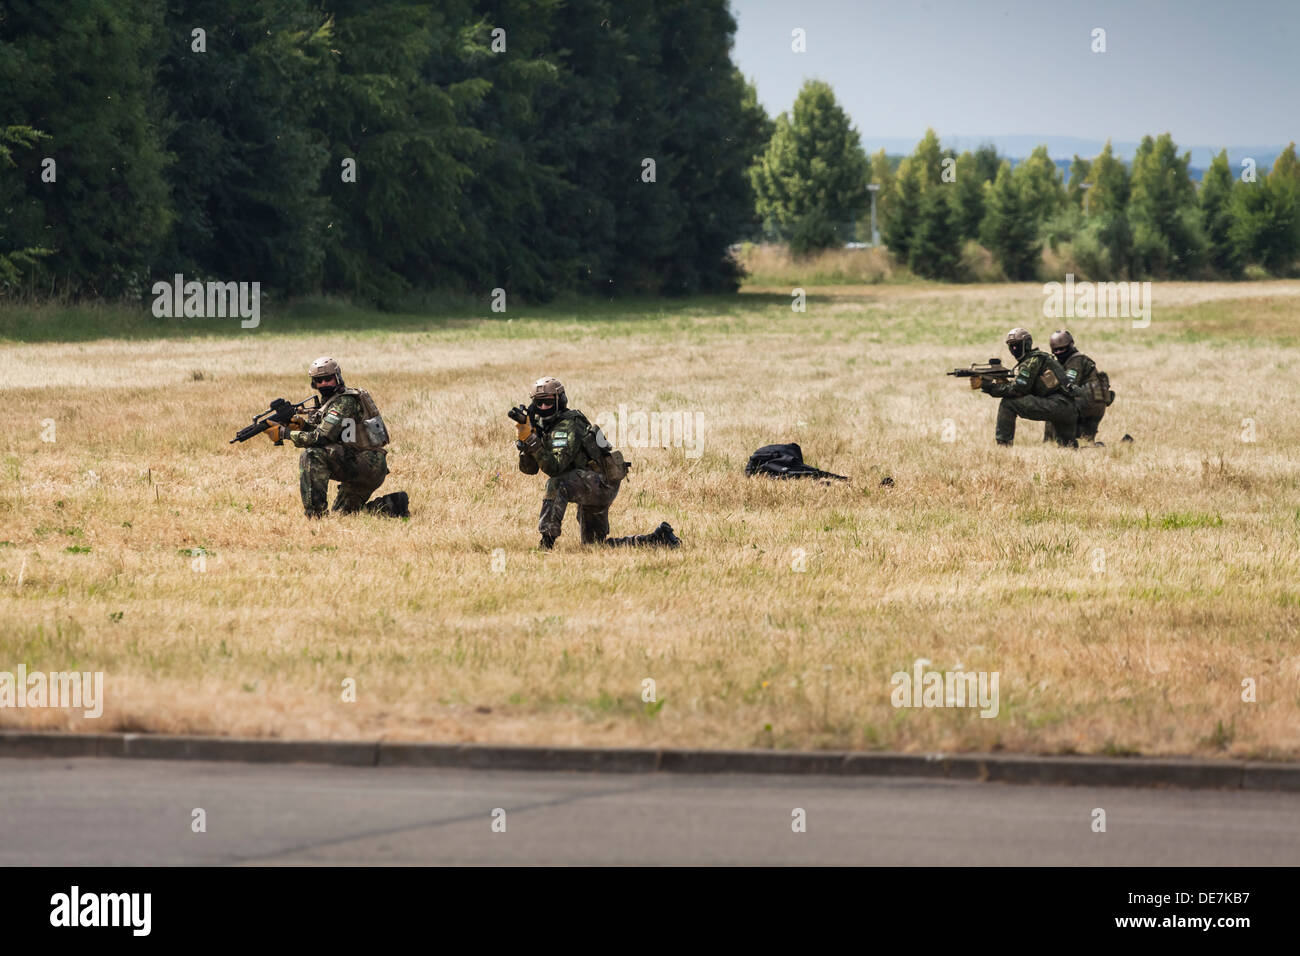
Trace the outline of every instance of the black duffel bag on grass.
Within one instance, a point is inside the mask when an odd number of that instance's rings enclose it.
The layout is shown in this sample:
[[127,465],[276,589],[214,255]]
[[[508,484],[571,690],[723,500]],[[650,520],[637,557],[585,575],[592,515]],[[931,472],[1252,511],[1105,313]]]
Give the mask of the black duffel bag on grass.
[[830,479],[848,481],[848,477],[827,472],[804,463],[801,447],[794,443],[765,445],[752,454],[745,468],[746,475],[763,475],[774,478],[807,478]]

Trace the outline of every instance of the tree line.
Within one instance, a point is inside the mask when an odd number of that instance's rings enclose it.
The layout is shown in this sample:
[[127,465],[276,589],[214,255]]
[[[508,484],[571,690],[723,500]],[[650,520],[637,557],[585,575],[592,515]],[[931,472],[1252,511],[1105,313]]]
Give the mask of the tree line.
[[911,154],[895,164],[882,150],[867,159],[859,136],[826,83],[812,80],[804,85],[790,113],[778,117],[769,143],[750,171],[759,214],[769,231],[789,241],[793,252],[804,253],[843,244],[845,221],[861,222],[870,207],[868,182],[878,183],[877,210],[885,243],[893,255],[922,277],[954,280],[968,277],[963,255],[971,242],[986,248],[1008,280],[1036,278],[1044,246],[1065,252],[1092,279],[1241,277],[1249,265],[1277,275],[1294,271],[1300,254],[1300,169],[1293,142],[1279,155],[1266,175],[1251,168],[1233,171],[1224,150],[1215,157],[1198,188],[1189,171],[1189,153],[1180,153],[1169,134],[1143,138],[1130,164],[1115,157],[1109,144],[1093,159],[1074,156],[1067,181],[1042,145],[1014,165],[989,145],[957,155],[929,129]]
[[864,229],[873,181],[886,245],[919,276],[965,279],[972,244],[980,244],[1009,280],[1035,276],[1044,247],[1061,248],[1092,278],[1238,276],[1251,266],[1277,274],[1293,269],[1300,250],[1300,169],[1292,146],[1256,181],[1243,181],[1219,154],[1198,189],[1169,135],[1144,139],[1131,164],[1111,154],[1076,159],[1066,180],[1042,147],[1014,165],[989,146],[957,155],[929,131],[909,157],[868,156],[828,84],[808,81],[790,111],[771,121],[729,57],[736,24],[723,0],[441,0],[436,4],[390,0],[2,0],[0,12],[0,294],[143,298],[158,280],[258,281],[277,294],[334,293],[385,305],[420,290],[493,291],[541,302],[563,292],[675,294],[735,290],[742,275],[729,247],[763,227],[801,253],[843,243],[845,219]]
[[674,293],[735,289],[740,273],[727,248],[756,221],[747,168],[767,140],[769,121],[729,57],[735,22],[723,0],[439,0],[438,4],[378,0],[5,0],[0,15],[0,289],[67,296],[144,297],[153,281],[172,277],[253,281],[287,295],[324,291],[385,303],[416,289],[493,290],[541,301],[564,291]]

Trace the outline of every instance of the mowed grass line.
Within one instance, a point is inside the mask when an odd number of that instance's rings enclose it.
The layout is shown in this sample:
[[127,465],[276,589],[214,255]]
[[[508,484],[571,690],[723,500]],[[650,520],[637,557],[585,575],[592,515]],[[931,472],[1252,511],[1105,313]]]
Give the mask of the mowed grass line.
[[[997,353],[1010,324],[1048,333],[1039,286],[847,290],[813,297],[802,315],[777,293],[681,303],[658,318],[525,313],[346,333],[334,327],[194,337],[0,345],[0,380],[14,409],[0,464],[0,670],[105,670],[108,699],[100,722],[61,710],[0,710],[4,726],[532,743],[1196,754],[1295,758],[1300,737],[1297,467],[1300,390],[1240,388],[1262,369],[1286,384],[1300,357],[1276,316],[1285,283],[1157,288],[1151,328],[1114,319],[1072,324],[1121,395],[1101,428],[1108,447],[1066,454],[1044,446],[1028,422],[1010,452],[992,447],[994,402],[941,373]],[[571,524],[554,554],[535,551],[541,480],[518,475],[507,408],[547,372],[565,380],[574,405],[594,415],[619,409],[701,413],[707,430],[699,458],[680,448],[625,448],[635,467],[611,513],[615,534],[649,531],[666,518],[685,540],[677,552],[602,552],[581,548]],[[295,453],[260,440],[233,447],[226,440],[272,397],[305,398],[304,365],[321,352],[337,355],[350,379],[376,394],[394,435],[388,485],[413,496],[409,523],[358,515],[309,525],[300,517]],[[893,708],[889,676],[921,657],[933,668],[998,671],[1000,711]],[[854,478],[830,487],[745,479],[741,467],[757,445],[798,440],[813,464]],[[1245,679],[1255,681],[1255,702],[1241,700]],[[342,700],[347,678],[356,681],[356,702]]]

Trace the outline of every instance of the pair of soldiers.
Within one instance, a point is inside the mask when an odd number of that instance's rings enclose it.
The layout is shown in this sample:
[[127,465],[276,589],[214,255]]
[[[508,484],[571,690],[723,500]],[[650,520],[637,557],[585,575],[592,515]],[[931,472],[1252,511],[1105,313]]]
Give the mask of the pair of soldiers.
[[[550,550],[559,536],[568,504],[576,504],[582,543],[615,546],[677,546],[681,543],[665,521],[652,534],[609,539],[608,511],[630,467],[580,411],[568,408],[564,386],[550,376],[533,384],[530,407],[520,406],[509,413],[516,423],[520,470],[526,474],[546,473],[548,479],[539,522],[542,549]],[[370,501],[370,496],[382,485],[388,473],[386,457],[387,430],[368,391],[346,386],[337,361],[322,356],[309,367],[312,388],[320,393],[321,403],[308,414],[295,416],[288,424],[272,423],[266,433],[276,445],[288,441],[303,450],[300,459],[300,491],[305,514],[312,519],[325,515],[329,480],[341,483],[332,510],[348,513],[364,510],[394,517],[408,517],[408,496],[401,491]]]
[[1001,398],[995,428],[997,445],[1012,445],[1018,418],[1045,422],[1044,441],[1055,440],[1061,446],[1078,447],[1077,437],[1096,444],[1097,431],[1109,401],[1096,362],[1077,350],[1070,331],[1060,329],[1051,336],[1052,355],[1034,347],[1031,334],[1023,328],[1014,328],[1007,334],[1006,345],[1017,362],[1011,376],[1004,380],[983,378],[978,386],[986,393]]

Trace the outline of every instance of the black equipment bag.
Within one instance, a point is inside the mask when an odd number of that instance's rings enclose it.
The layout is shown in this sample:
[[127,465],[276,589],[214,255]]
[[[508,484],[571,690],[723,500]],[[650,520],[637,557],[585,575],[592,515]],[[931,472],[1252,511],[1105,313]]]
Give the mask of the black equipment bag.
[[831,479],[847,481],[848,477],[827,472],[804,463],[802,452],[798,443],[765,445],[752,454],[745,468],[746,475],[753,476],[759,474],[774,478],[814,478]]

